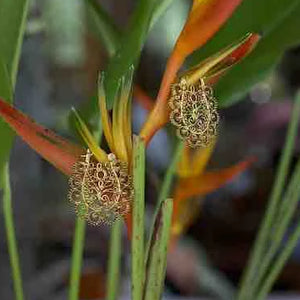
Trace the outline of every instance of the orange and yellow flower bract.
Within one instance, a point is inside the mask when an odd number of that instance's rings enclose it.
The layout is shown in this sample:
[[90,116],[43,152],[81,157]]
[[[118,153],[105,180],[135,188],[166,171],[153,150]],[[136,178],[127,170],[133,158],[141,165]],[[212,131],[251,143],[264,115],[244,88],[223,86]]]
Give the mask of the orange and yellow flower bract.
[[15,131],[31,147],[43,157],[63,173],[68,176],[71,175],[73,166],[77,161],[79,156],[86,152],[84,148],[69,141],[59,136],[52,131],[37,124],[24,114],[13,107],[0,98],[0,114],[2,117]]
[[121,216],[125,218],[129,234],[131,231],[131,207],[133,199],[133,192],[131,160],[132,156],[132,140],[131,121],[130,104],[133,73],[133,68],[130,68],[126,76],[120,80],[117,95],[114,103],[112,120],[107,110],[104,86],[104,72],[100,76],[98,93],[99,99],[99,105],[104,135],[111,153],[106,153],[97,143],[77,112],[73,110],[77,121],[76,123],[79,132],[86,143],[91,154],[87,153],[83,158],[76,166],[71,176],[69,198],[74,204],[77,211],[82,216],[90,223],[96,225],[103,223],[111,223]]
[[[183,29],[180,34],[177,40],[174,48],[168,60],[157,97],[156,103],[144,125],[141,131],[141,135],[147,144],[158,129],[164,126],[169,120],[169,110],[167,106],[168,97],[170,92],[171,84],[175,82],[178,72],[188,55],[205,44],[209,40],[214,36],[214,35],[233,13],[242,0],[194,0],[189,14]],[[244,51],[236,51],[237,48],[231,50],[236,52],[234,56],[230,53],[222,58],[227,64],[224,68],[223,72],[220,70],[213,77],[211,73],[209,80],[205,79],[207,74],[203,71],[208,68],[208,72],[213,69],[217,63],[221,66],[221,60],[215,62],[215,65],[199,65],[198,69],[202,68],[202,79],[211,84],[216,82],[220,75],[231,66],[239,61],[248,54],[256,44],[259,38],[258,34],[253,34],[248,36],[242,43],[235,43]],[[218,52],[213,58],[219,55]]]
[[[131,108],[131,92],[133,71],[131,67],[127,75],[120,80],[111,118],[106,106],[106,99],[103,85],[104,73],[101,74],[99,84],[99,106],[103,131],[109,149],[108,153],[101,148],[78,113],[73,109],[77,127],[88,149],[77,145],[58,136],[53,132],[33,122],[26,116],[5,102],[0,99],[0,114],[4,119],[32,148],[66,175],[71,177],[71,184],[74,193],[70,197],[81,214],[86,212],[80,203],[84,197],[84,205],[88,205],[97,198],[99,190],[103,190],[103,179],[98,179],[105,174],[110,174],[110,182],[115,188],[105,194],[106,204],[112,199],[121,199],[125,197],[131,197],[132,153]],[[168,100],[171,84],[175,81],[178,71],[189,54],[206,43],[228,19],[242,0],[194,0],[187,20],[168,61],[156,101],[148,119],[141,130],[140,136],[148,143],[155,132],[169,120]],[[249,34],[242,40],[206,59],[196,67],[183,74],[190,85],[200,79],[207,84],[213,85],[233,64],[238,62],[250,52],[259,40],[259,36],[255,34]],[[197,166],[194,170],[197,174],[182,177],[178,183],[174,196],[187,198],[183,191],[183,186],[199,194],[199,190],[195,190],[194,185],[200,175],[202,180],[211,178],[211,174],[207,173],[203,174],[199,171],[202,167],[200,161],[196,157],[203,154],[195,154]],[[218,186],[239,170],[243,169],[246,165],[241,165],[236,169],[229,170],[222,175],[214,186]],[[125,217],[129,234],[131,233],[131,213],[126,203],[125,216],[117,209],[112,217],[116,214],[120,214]],[[93,209],[97,210],[97,204],[93,202]],[[199,151],[211,151],[207,148]]]
[[247,159],[230,167],[216,171],[204,171],[210,158],[216,143],[214,141],[209,147],[192,150],[186,146],[184,148],[178,165],[177,172],[178,178],[173,192],[174,204],[172,231],[173,241],[179,237],[189,226],[199,214],[200,206],[201,206],[199,200],[192,197],[200,197],[212,192],[224,185],[249,167],[249,166],[254,160],[253,156]]
[[260,35],[249,33],[245,37],[206,59],[195,67],[179,75],[177,73],[180,67],[173,68],[170,72],[168,68],[170,61],[168,62],[156,101],[147,119],[144,124],[140,134],[147,144],[156,132],[168,122],[170,111],[168,107],[168,100],[170,96],[171,85],[176,82],[179,82],[182,77],[184,77],[189,85],[194,84],[198,81],[201,80],[206,83],[212,85],[216,83],[220,77],[234,65],[250,53],[260,39]]

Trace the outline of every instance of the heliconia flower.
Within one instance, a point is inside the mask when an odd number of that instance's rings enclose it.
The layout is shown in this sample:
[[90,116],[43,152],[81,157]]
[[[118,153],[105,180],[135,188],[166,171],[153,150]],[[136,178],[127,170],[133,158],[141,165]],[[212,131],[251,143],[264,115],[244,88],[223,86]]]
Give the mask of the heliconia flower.
[[215,145],[215,140],[209,147],[193,150],[186,146],[184,147],[181,158],[178,164],[177,174],[178,179],[174,189],[173,196],[174,201],[173,205],[172,238],[173,242],[189,227],[198,215],[202,204],[199,201],[199,197],[202,197],[210,193],[223,186],[250,166],[250,165],[254,160],[253,156],[247,159],[230,167],[216,171],[204,171],[210,158]]
[[[185,25],[168,60],[157,97],[156,103],[151,113],[145,123],[140,134],[147,144],[156,132],[169,121],[169,114],[168,101],[172,83],[181,81],[177,76],[180,68],[188,55],[205,44],[213,36],[232,14],[242,0],[194,0],[193,4]],[[250,52],[259,40],[258,34],[249,34],[241,41],[234,44],[226,50],[230,50],[229,52],[224,50],[212,56],[196,67],[199,72],[196,72],[198,80],[202,79],[205,84],[214,84],[221,75],[234,64],[238,62]],[[203,76],[199,77],[200,73]]]
[[105,74],[102,74],[99,85],[99,104],[104,135],[111,153],[106,153],[99,145],[78,113],[73,109],[77,128],[86,145],[87,149],[70,142],[51,131],[35,123],[28,117],[0,99],[0,115],[31,147],[63,173],[69,177],[70,189],[68,197],[75,207],[80,217],[84,218],[90,223],[96,225],[103,223],[112,223],[116,218],[124,217],[128,228],[129,236],[131,232],[131,205],[133,198],[132,172],[131,167],[132,145],[131,119],[130,112],[131,85],[133,73],[132,67],[126,77],[122,79],[119,86],[118,97],[115,102],[112,120],[107,110],[103,82]]

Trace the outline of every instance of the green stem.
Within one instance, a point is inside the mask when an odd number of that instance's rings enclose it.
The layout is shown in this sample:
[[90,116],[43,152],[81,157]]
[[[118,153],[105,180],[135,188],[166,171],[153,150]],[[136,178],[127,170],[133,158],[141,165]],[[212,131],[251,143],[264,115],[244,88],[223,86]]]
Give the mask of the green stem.
[[117,299],[118,292],[119,288],[120,274],[121,249],[122,229],[122,220],[118,219],[112,226],[111,231],[110,241],[109,254],[108,268],[107,283],[107,293],[106,300],[113,300]]
[[300,160],[299,160],[291,180],[288,186],[287,191],[282,204],[280,210],[281,215],[277,218],[276,227],[274,228],[273,237],[269,247],[269,249],[261,262],[259,269],[257,270],[255,279],[252,285],[252,291],[256,291],[256,289],[260,286],[261,282],[264,278],[267,273],[278,250],[280,249],[281,243],[292,219],[294,213],[298,203],[300,188],[299,182],[300,178]]
[[173,179],[176,172],[176,168],[182,152],[183,146],[184,144],[180,141],[178,141],[174,152],[173,155],[172,159],[164,177],[157,203],[156,204],[155,210],[154,212],[152,224],[150,228],[149,235],[147,242],[146,253],[145,258],[147,261],[148,257],[154,228],[155,221],[157,217],[160,208],[163,201],[169,197],[171,195],[169,195]]
[[135,137],[134,142],[133,172],[134,190],[134,198],[132,214],[133,214],[133,227],[131,245],[131,278],[132,296],[132,300],[141,300],[143,295],[144,275],[144,227],[145,229],[144,221],[145,191],[145,149],[144,145],[142,141],[139,137]]
[[300,237],[300,224],[297,224],[297,226],[295,230],[288,240],[283,251],[280,254],[276,260],[275,259],[274,265],[271,270],[264,282],[259,292],[257,297],[254,299],[261,300],[265,299],[285,264],[292,253]]
[[4,215],[5,227],[7,239],[8,249],[10,260],[12,274],[12,278],[14,287],[15,297],[16,300],[23,300],[24,298],[21,274],[17,244],[15,233],[13,217],[11,197],[11,191],[9,179],[9,166],[7,161],[2,171],[3,185],[3,211]]
[[77,300],[79,299],[80,277],[82,264],[82,260],[84,248],[85,232],[86,223],[85,220],[84,220],[79,217],[76,218],[76,219],[74,235],[72,251],[71,269],[70,280],[69,300]]
[[279,166],[277,170],[275,180],[264,218],[260,227],[251,256],[242,280],[239,294],[237,299],[242,300],[251,299],[252,282],[255,278],[256,272],[262,260],[262,257],[268,246],[268,239],[271,232],[273,222],[276,216],[279,201],[281,196],[288,172],[290,166],[293,149],[297,132],[300,109],[300,94],[298,94],[294,107],[292,117],[290,122],[284,147],[280,160]]
[[[73,242],[72,249],[72,257],[71,262],[69,296],[69,300],[79,300],[80,284],[80,277],[83,259],[83,255],[85,242],[86,222],[85,220],[79,217],[76,217],[75,225]],[[100,121],[97,128],[93,131],[93,135],[96,141],[100,144],[102,136],[102,127]]]

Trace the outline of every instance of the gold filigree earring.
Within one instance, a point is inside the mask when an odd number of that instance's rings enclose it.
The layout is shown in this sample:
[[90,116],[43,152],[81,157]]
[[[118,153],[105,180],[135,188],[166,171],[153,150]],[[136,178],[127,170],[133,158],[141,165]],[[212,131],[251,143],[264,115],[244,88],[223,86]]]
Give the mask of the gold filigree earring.
[[74,166],[74,170],[69,180],[70,187],[68,197],[70,201],[74,204],[79,217],[86,219],[89,224],[98,225],[102,223],[111,224],[117,219],[129,213],[133,197],[133,190],[132,179],[128,172],[128,164],[120,161],[112,153],[108,155],[108,162],[97,162],[88,148],[86,154],[82,155],[78,162]]
[[215,137],[217,133],[217,127],[219,120],[217,109],[217,103],[214,97],[212,88],[206,85],[203,79],[201,79],[195,84],[188,84],[186,78],[182,77],[178,83],[172,85],[171,92],[171,96],[169,100],[169,105],[171,109],[170,118],[171,123],[174,124],[177,129],[177,134],[179,138],[187,142],[188,145],[194,148],[197,147],[205,147],[209,145]]

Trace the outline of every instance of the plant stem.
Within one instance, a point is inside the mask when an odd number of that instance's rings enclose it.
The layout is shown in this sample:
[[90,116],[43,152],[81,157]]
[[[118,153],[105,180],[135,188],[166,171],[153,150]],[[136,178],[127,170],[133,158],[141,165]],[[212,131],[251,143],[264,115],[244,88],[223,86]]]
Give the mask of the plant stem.
[[[71,268],[70,275],[69,300],[78,300],[80,291],[80,277],[83,259],[83,255],[85,242],[86,222],[85,220],[77,216],[76,218],[75,225],[73,242],[72,249]],[[102,136],[102,129],[101,122],[99,122],[97,128],[93,131],[93,135],[96,141],[100,144]]]
[[245,272],[244,273],[237,299],[242,300],[251,299],[252,281],[254,280],[256,272],[262,260],[263,254],[267,247],[268,240],[271,230],[272,224],[276,216],[278,205],[284,186],[290,165],[298,126],[300,109],[300,94],[297,96],[287,134],[286,140],[277,171],[273,187],[264,218],[261,225]]
[[132,300],[141,300],[143,295],[144,277],[144,221],[145,191],[145,148],[143,142],[139,137],[135,137],[134,142],[133,172],[134,188],[134,198],[132,214],[133,214],[133,227],[131,245],[131,280],[132,296]]
[[112,226],[111,231],[109,251],[108,271],[107,280],[107,293],[106,300],[115,300],[117,297],[119,287],[120,273],[121,246],[122,232],[122,220],[118,219]]
[[69,300],[79,300],[80,278],[81,270],[84,247],[85,233],[86,221],[82,219],[79,217],[76,218],[75,226],[74,237],[73,241],[71,267],[70,281]]
[[7,239],[7,243],[10,260],[15,297],[16,300],[23,300],[24,298],[21,274],[19,258],[17,247],[17,243],[16,238],[14,226],[12,206],[11,195],[11,191],[9,179],[9,165],[7,161],[2,171],[3,185],[3,211],[4,215],[5,227]]
[[290,181],[288,186],[287,191],[282,204],[280,210],[281,215],[277,218],[276,226],[274,229],[272,241],[270,243],[269,248],[266,254],[261,262],[259,269],[257,270],[255,279],[252,285],[252,289],[254,292],[258,288],[268,271],[271,266],[275,256],[278,250],[280,249],[281,243],[288,228],[291,220],[296,209],[299,198],[300,187],[299,183],[300,179],[300,160],[299,160],[291,180]]
[[289,238],[286,244],[284,249],[278,257],[274,262],[274,265],[271,270],[264,282],[261,289],[260,290],[257,297],[254,299],[258,300],[262,300],[265,299],[267,295],[281,271],[288,259],[292,253],[300,237],[300,223],[298,223],[293,233]]
[[176,172],[177,163],[178,163],[183,147],[183,142],[179,141],[177,141],[177,145],[176,146],[169,166],[167,170],[161,187],[159,196],[156,205],[154,213],[153,218],[152,224],[150,228],[149,235],[147,242],[145,259],[147,260],[148,258],[152,236],[154,228],[155,221],[157,217],[160,208],[163,201],[169,197],[171,195],[169,195],[173,179]]

